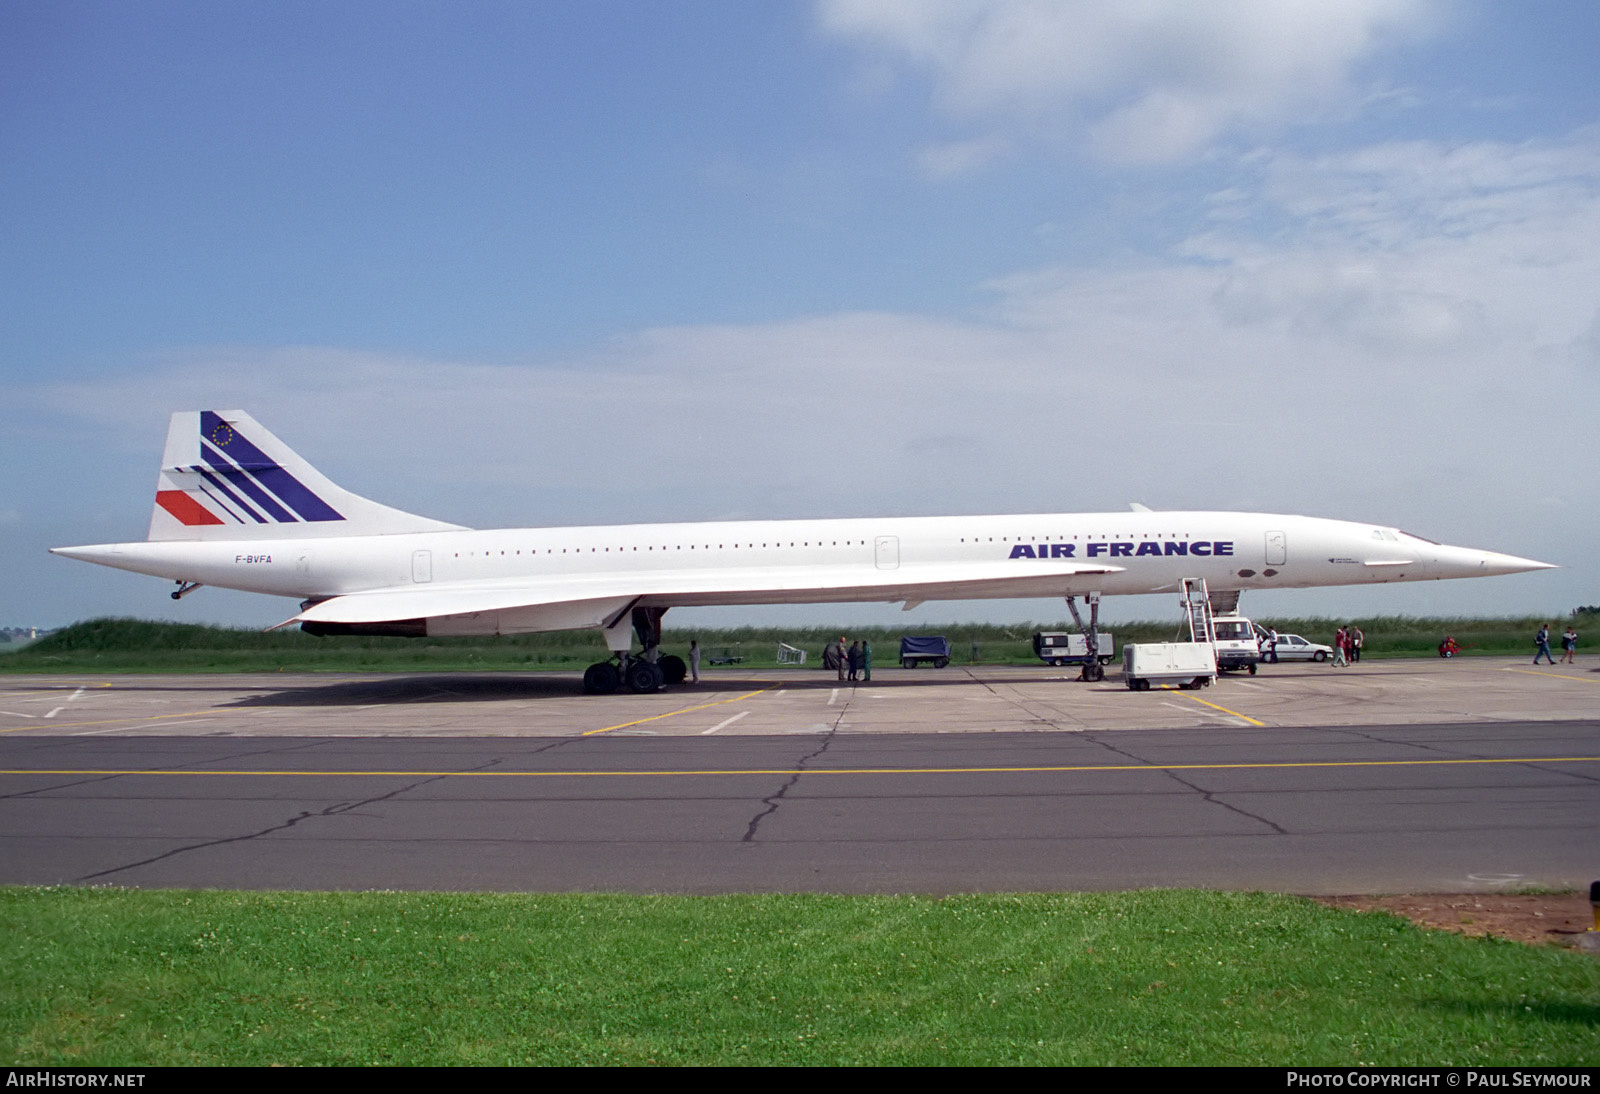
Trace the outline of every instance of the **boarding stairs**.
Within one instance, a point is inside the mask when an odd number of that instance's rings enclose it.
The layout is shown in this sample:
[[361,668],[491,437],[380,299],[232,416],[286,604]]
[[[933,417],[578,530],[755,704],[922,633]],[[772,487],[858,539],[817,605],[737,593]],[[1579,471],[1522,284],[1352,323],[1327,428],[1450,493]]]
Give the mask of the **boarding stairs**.
[[1184,605],[1192,643],[1214,643],[1213,613],[1205,579],[1183,579]]

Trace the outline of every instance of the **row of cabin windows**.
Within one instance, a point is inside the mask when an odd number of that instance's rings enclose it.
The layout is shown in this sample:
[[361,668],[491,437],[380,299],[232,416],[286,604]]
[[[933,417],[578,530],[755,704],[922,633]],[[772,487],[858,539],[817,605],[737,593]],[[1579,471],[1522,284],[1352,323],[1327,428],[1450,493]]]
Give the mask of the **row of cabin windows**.
[[[1091,534],[1066,536],[998,537],[998,542],[1006,542],[1033,543],[1057,541],[1098,540],[1109,539],[1118,534]],[[815,546],[865,546],[867,541],[848,541],[830,541],[827,545],[820,541]],[[974,538],[961,537],[960,543],[996,542],[996,537]],[[1160,539],[1165,538],[1163,533],[1141,533],[1139,539]],[[610,553],[612,549],[608,547],[588,547],[588,553]],[[746,544],[734,543],[731,549],[754,549],[757,545],[753,543]],[[698,548],[707,550],[716,549],[720,550],[729,549],[726,544],[718,544],[714,549],[707,543]],[[584,553],[584,548],[562,548],[559,553]],[[791,541],[788,547],[809,547],[813,545],[808,541],[798,543]],[[758,545],[762,548],[783,547],[783,543],[768,543],[764,542]],[[629,548],[619,546],[616,550],[619,554],[630,550],[636,552],[640,549],[636,546]],[[1174,534],[1173,539],[1190,539],[1190,533]],[[664,544],[660,549],[664,551],[685,549],[683,545],[670,548]],[[545,549],[543,553],[548,555],[556,553],[554,549]],[[539,553],[539,549],[529,549],[528,554],[534,555]],[[656,549],[653,545],[645,547],[646,551],[652,552]],[[468,552],[466,557],[475,557],[479,552]],[[688,550],[696,550],[698,545],[689,544]],[[492,556],[494,552],[487,551],[483,553],[485,557]],[[509,554],[520,555],[525,552],[517,550]],[[498,555],[504,556],[508,555],[507,551],[501,550]],[[461,557],[461,553],[457,552],[455,557]]]
[[[960,543],[1003,542],[1034,543],[1058,541],[1100,541],[1129,536],[1125,533],[1097,534],[1063,536],[1059,535],[1030,537],[1030,536],[974,538],[961,538]],[[1181,540],[1193,538],[1191,533],[1174,533],[1170,538],[1161,533],[1140,533],[1138,539],[1151,539],[1158,540],[1166,538]]]
[[[595,553],[611,553],[612,547],[590,547],[586,548],[561,548],[559,554]],[[863,546],[866,541],[832,541],[828,545],[820,541],[814,546]],[[518,556],[524,553],[521,549],[513,551],[499,550],[498,556]],[[753,543],[742,544],[734,543],[732,549],[754,549],[757,545]],[[719,544],[714,548],[709,544],[700,545],[698,549],[731,549],[723,544]],[[808,547],[813,546],[810,542],[789,542],[788,547]],[[615,551],[622,553],[629,551],[637,552],[640,548],[636,545],[630,548],[619,546]],[[684,544],[673,547],[663,545],[659,549],[663,551],[685,549]],[[763,543],[758,546],[765,548],[786,546],[781,543]],[[543,553],[550,555],[556,553],[556,549],[544,549]],[[534,555],[540,553],[538,548],[528,550],[527,554]],[[477,557],[480,552],[467,552],[465,557]],[[487,551],[480,553],[486,557],[493,556],[496,552]],[[653,552],[657,547],[647,545],[645,550]],[[697,545],[689,544],[687,549],[696,551]],[[454,557],[462,557],[462,552],[456,552]]]

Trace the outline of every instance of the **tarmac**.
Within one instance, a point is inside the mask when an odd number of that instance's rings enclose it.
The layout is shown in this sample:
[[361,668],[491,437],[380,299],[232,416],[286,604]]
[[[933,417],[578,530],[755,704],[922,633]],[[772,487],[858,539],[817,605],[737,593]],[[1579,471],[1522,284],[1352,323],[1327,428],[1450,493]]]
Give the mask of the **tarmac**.
[[871,682],[839,682],[831,672],[811,669],[715,670],[698,683],[647,694],[585,695],[579,673],[101,675],[0,677],[0,735],[511,737],[948,733],[1054,732],[1174,729],[1208,726],[1334,726],[1584,719],[1600,715],[1600,664],[1534,666],[1519,657],[1368,661],[1347,668],[1315,663],[1262,665],[1257,675],[1226,674],[1210,689],[1128,691],[1113,666],[1102,683],[1080,683],[1075,669],[997,666],[875,669]]
[[252,888],[685,892],[952,892],[1201,886],[1306,893],[1482,892],[1583,887],[1600,874],[1600,679],[1588,664],[1535,668],[1517,659],[1266,666],[1202,690],[1128,692],[1115,677],[1093,685],[1046,667],[888,668],[854,687],[815,670],[712,672],[699,685],[644,695],[584,696],[578,674],[332,675],[13,677],[0,679],[0,883]]

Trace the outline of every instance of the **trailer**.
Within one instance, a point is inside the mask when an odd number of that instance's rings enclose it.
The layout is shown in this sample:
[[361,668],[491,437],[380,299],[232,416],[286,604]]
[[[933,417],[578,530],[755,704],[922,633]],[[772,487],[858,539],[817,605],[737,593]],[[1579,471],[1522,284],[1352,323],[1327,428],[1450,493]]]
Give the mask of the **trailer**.
[[930,663],[936,668],[943,668],[948,665],[951,657],[951,645],[945,636],[902,636],[900,648],[900,660],[904,668],[913,668],[922,663]]
[[[1059,667],[1071,664],[1084,664],[1089,660],[1086,635],[1068,632],[1035,632],[1032,640],[1034,652],[1045,663]],[[1101,666],[1108,665],[1114,660],[1114,635],[1110,632],[1098,632],[1096,659]]]
[[1153,686],[1175,685],[1186,690],[1212,685],[1217,675],[1216,652],[1210,643],[1143,643],[1123,646],[1123,669],[1125,686],[1130,690],[1147,691]]

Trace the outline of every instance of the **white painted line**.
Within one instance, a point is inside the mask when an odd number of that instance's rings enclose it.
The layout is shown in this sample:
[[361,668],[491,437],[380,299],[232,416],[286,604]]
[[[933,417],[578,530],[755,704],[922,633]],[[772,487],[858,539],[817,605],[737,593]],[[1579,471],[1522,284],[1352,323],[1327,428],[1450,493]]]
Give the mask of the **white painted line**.
[[841,690],[836,687],[831,690],[830,697],[828,701],[828,705],[833,705],[838,701],[839,691]]
[[[95,735],[102,735],[120,732],[135,731],[154,725],[170,722],[176,722],[178,719],[158,719],[131,725],[121,726],[94,731],[83,731],[72,734],[76,736]],[[186,725],[205,720],[213,720],[208,718],[184,718],[181,723]]]
[[1172,702],[1165,701],[1161,704],[1190,714],[1197,715],[1223,721],[1230,725],[1239,726],[1246,726],[1250,723],[1237,717],[1224,714],[1219,711],[1203,710]]
[[751,711],[745,710],[728,718],[714,726],[702,732],[702,735],[709,735],[714,733],[721,729],[738,721],[748,715]]
[[41,717],[38,715],[29,714],[18,712],[4,711],[0,711],[0,714],[31,719],[35,719]]
[[[85,689],[79,686],[67,699],[65,703],[69,704],[80,697],[83,693]],[[54,708],[42,717],[49,718],[53,717],[62,710],[66,709],[66,704]]]
[[1522,882],[1524,879],[1523,875],[1517,874],[1493,873],[1469,874],[1468,880],[1475,883],[1497,887],[1503,887]]

